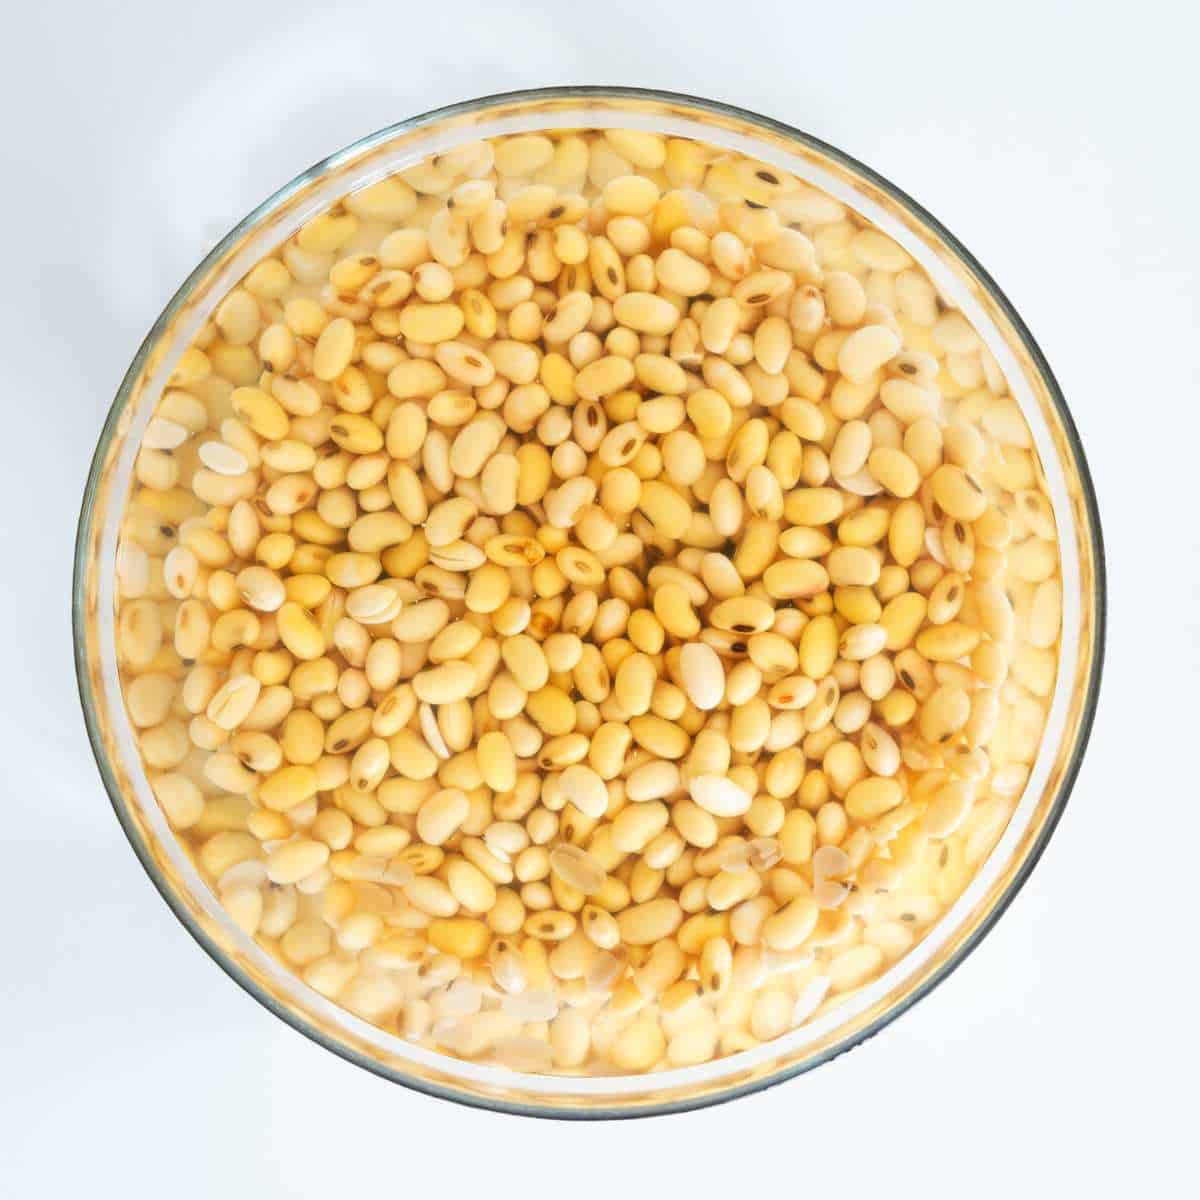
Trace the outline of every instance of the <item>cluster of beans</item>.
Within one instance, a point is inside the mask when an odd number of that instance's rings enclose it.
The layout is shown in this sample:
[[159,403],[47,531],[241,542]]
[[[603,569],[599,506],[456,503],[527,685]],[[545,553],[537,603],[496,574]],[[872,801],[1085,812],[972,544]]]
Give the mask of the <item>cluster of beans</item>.
[[1005,828],[1036,753],[1056,672],[1061,600],[1055,527],[1030,433],[995,361],[902,248],[836,201],[772,167],[695,142],[628,130],[520,136],[463,146],[351,195],[304,226],[225,297],[175,370],[141,443],[118,554],[118,651],[127,705],[154,794],[235,922],[319,992],[372,1022],[449,1053],[531,1071],[635,1072],[701,1062],[770,1040],[844,999],[906,953],[962,890]]

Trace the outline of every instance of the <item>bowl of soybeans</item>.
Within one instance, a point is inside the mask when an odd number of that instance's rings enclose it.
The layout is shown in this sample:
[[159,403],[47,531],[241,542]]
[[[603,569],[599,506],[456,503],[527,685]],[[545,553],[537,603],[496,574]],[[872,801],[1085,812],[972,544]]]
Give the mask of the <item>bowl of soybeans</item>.
[[633,89],[571,88],[507,94],[445,108],[374,133],[300,175],[235,227],[185,281],[136,354],[102,431],[86,492],[77,545],[74,620],[80,695],[99,768],[122,827],[155,885],[196,941],[248,993],[308,1037],[381,1076],[440,1097],[519,1114],[580,1118],[670,1113],[744,1095],[815,1067],[876,1033],[958,966],[1012,900],[1042,852],[1074,782],[1096,704],[1103,644],[1103,558],[1095,499],[1073,420],[1038,345],[989,275],[935,219],[892,184],[835,148],[781,123],[710,101]]

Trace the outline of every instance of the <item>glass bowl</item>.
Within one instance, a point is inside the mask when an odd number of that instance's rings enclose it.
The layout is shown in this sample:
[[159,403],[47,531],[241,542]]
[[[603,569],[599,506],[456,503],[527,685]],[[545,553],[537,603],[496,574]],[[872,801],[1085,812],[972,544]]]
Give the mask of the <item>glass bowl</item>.
[[[75,554],[73,617],[77,678],[92,749],[119,821],[152,881],[183,924],[214,961],[263,1005],[308,1037],[362,1067],[416,1090],[475,1106],[526,1115],[565,1118],[625,1117],[687,1110],[748,1094],[809,1070],[873,1035],[925,995],[964,960],[1008,906],[1033,869],[1062,813],[1091,730],[1101,673],[1105,610],[1103,549],[1095,496],[1077,431],[1051,370],[1028,330],[990,276],[948,230],[894,185],[837,149],[779,122],[712,101],[639,89],[572,87],[496,95],[443,108],[375,132],[300,174],[241,221],[191,273],[154,324],[127,371],[101,433],[84,494]],[[951,302],[968,317],[1004,371],[1035,438],[1061,540],[1064,605],[1059,669],[1040,750],[1012,820],[971,883],[918,944],[882,975],[825,1015],[769,1043],[704,1065],[637,1076],[580,1077],[531,1075],[443,1056],[375,1027],[318,995],[235,926],[168,826],[147,783],[121,696],[115,648],[114,611],[117,530],[142,432],[174,364],[225,293],[265,253],[342,195],[467,141],[525,131],[582,127],[646,129],[709,142],[777,165],[845,202],[906,248]]]

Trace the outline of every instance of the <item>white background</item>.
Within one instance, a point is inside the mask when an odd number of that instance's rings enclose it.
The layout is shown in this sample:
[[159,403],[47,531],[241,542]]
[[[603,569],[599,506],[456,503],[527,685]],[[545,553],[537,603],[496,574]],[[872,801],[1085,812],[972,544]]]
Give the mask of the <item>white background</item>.
[[[0,1196],[287,1197],[453,1193],[499,1196],[752,1195],[756,1189],[820,1196],[1182,1195],[1194,1188],[1197,874],[1198,482],[1198,268],[1196,20],[1192,4],[801,2],[419,3],[49,2],[7,8],[1,93],[0,318],[7,458],[0,480],[4,535],[0,857]],[[1034,877],[997,929],[952,979],[884,1034],[814,1074],[736,1104],[681,1117],[593,1126],[535,1122],[474,1112],[412,1094],[347,1065],[272,1019],[203,956],[154,893],[114,821],[85,741],[70,664],[69,563],[77,506],[95,437],[128,360],[166,299],[216,236],[300,169],[367,131],[447,102],[502,89],[569,82],[644,84],[722,98],[803,127],[869,162],[929,206],[991,269],[1039,338],[1071,404],[1092,462],[1108,544],[1111,622],[1106,677],[1093,743],[1064,821]]]

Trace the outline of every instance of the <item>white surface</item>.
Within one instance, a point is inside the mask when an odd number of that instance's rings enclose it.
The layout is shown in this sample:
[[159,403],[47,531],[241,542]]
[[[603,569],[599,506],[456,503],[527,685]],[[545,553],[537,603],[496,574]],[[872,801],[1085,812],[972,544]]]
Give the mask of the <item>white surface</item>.
[[[271,1197],[457,1191],[513,1196],[611,1197],[621,1185],[706,1198],[770,1187],[808,1195],[979,1196],[1050,1193],[1179,1195],[1192,1185],[1195,956],[1197,796],[1192,682],[1200,672],[1196,474],[1200,241],[1195,211],[1196,16],[1183,4],[688,4],[311,4],[84,4],[24,4],[5,15],[9,57],[0,79],[6,184],[0,211],[7,270],[0,306],[9,460],[0,480],[6,535],[3,757],[6,813],[0,828],[0,1196]],[[1064,821],[1035,876],[985,944],[946,984],[881,1036],[814,1074],[736,1104],[682,1117],[593,1126],[530,1122],[464,1110],[387,1085],[312,1045],[261,1010],[202,955],[154,893],[114,821],[86,746],[71,671],[68,595],[76,507],[97,431],[127,362],[164,301],[213,238],[294,173],[364,132],[442,103],[506,88],[563,82],[638,83],[723,98],[801,126],[875,165],[943,219],[992,271],[1034,330],[1067,392],[1092,463],[1109,547],[1111,624],[1105,685],[1093,743]]]

